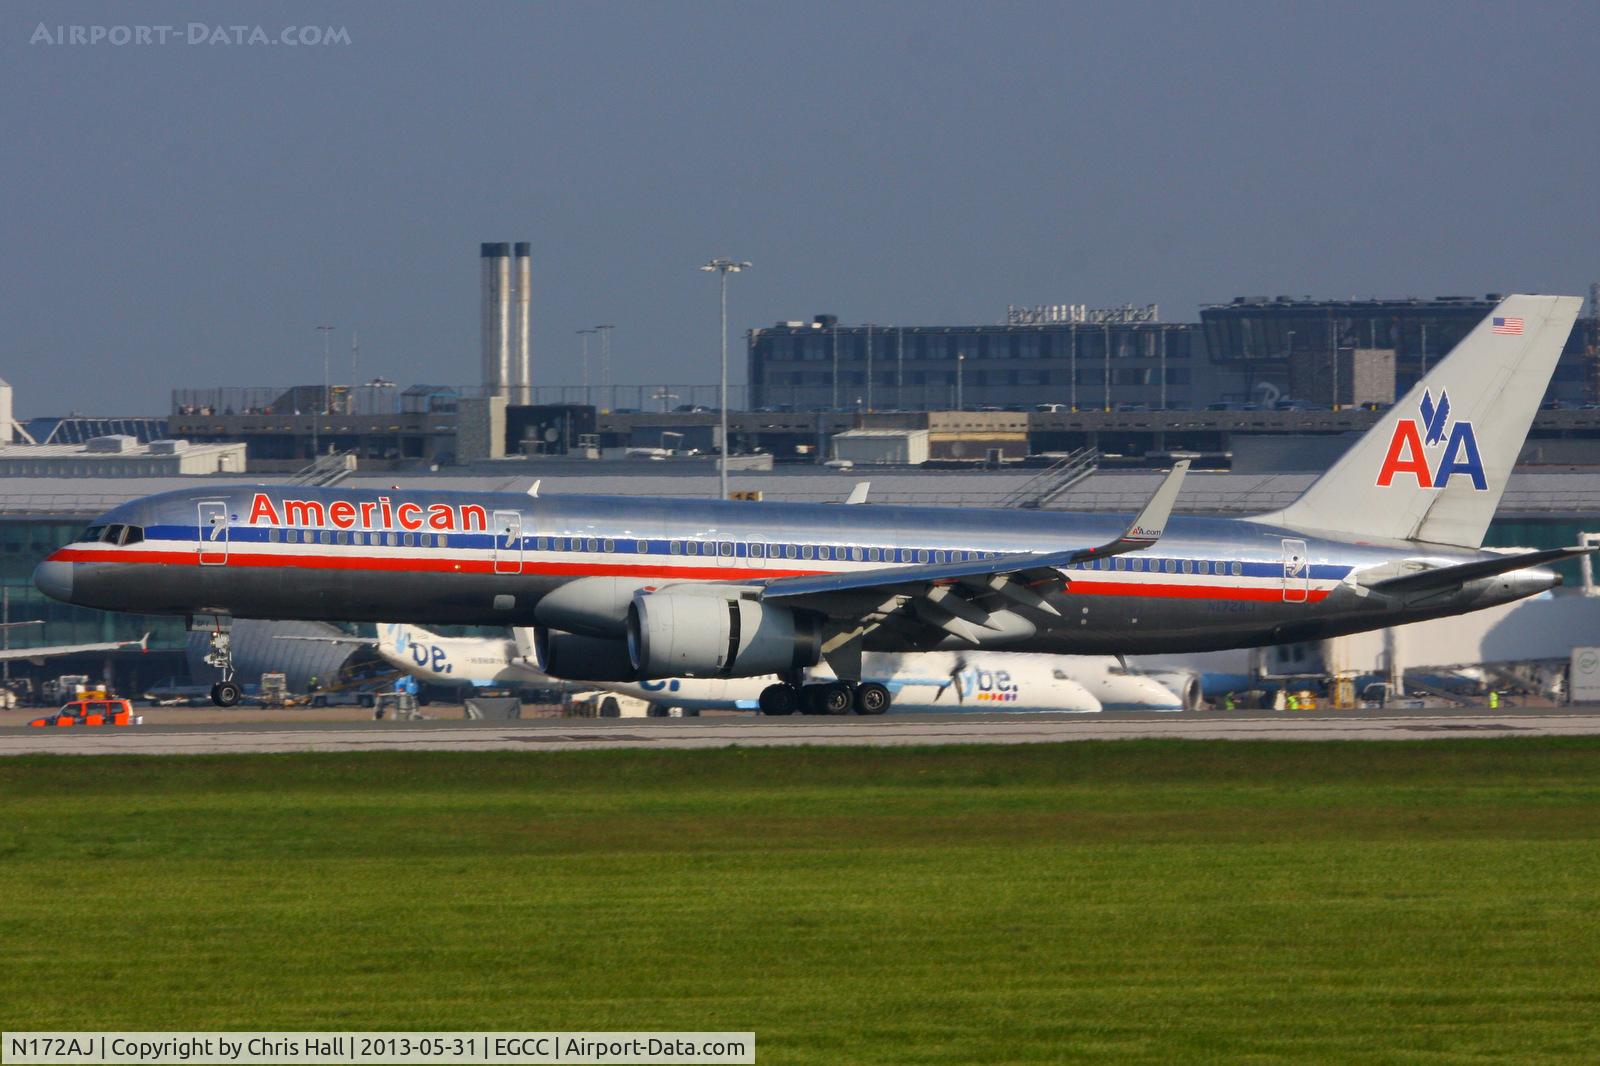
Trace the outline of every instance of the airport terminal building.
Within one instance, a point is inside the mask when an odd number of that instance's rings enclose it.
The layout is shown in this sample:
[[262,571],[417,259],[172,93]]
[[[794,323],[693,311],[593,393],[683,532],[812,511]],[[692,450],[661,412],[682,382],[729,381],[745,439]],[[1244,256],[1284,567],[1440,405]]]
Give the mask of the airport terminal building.
[[[1333,301],[1249,296],[1202,308],[1199,323],[1161,323],[1155,305],[1094,310],[1071,304],[1009,309],[1002,324],[951,326],[845,325],[829,314],[750,330],[747,356],[752,408],[780,410],[940,410],[994,407],[1029,411],[1044,405],[1079,411],[1195,410],[1217,403],[1270,405],[1290,398],[1314,405],[1359,402],[1347,384],[1337,396],[1323,384],[1323,395],[1295,395],[1292,384],[1325,366],[1342,383],[1354,368],[1382,360],[1393,364],[1391,391],[1399,396],[1494,308],[1500,296],[1452,297]],[[1574,327],[1547,394],[1547,403],[1577,406],[1600,401],[1600,309],[1593,308]]]

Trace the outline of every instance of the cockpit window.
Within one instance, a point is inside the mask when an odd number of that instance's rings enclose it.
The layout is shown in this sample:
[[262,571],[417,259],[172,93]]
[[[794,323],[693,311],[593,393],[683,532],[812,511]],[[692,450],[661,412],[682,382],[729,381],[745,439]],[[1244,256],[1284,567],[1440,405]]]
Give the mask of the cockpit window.
[[128,545],[140,543],[144,540],[143,528],[130,525],[125,528],[125,532],[121,542],[124,545]]
[[78,539],[81,542],[90,542],[99,541],[106,528],[105,526],[90,526],[85,529]]
[[121,539],[125,531],[125,526],[120,524],[112,524],[105,527],[104,531],[100,539],[105,543],[114,544],[121,544]]

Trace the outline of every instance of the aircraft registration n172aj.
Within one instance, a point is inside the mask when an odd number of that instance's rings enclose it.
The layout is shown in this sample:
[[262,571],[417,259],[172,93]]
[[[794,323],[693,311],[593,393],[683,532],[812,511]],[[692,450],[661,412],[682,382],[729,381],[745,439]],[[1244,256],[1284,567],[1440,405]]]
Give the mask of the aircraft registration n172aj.
[[[290,486],[191,489],[148,497],[114,509],[37,567],[35,583],[52,598],[100,609],[180,614],[213,631],[213,660],[225,673],[212,696],[224,705],[236,699],[225,623],[232,617],[537,627],[540,667],[553,677],[600,681],[695,677],[784,676],[762,694],[765,711],[881,712],[891,697],[882,685],[860,682],[862,652],[984,648],[1084,654],[1171,653],[1309,640],[1470,611],[1545,591],[1560,579],[1541,565],[1584,552],[1576,547],[1506,554],[1484,551],[1481,543],[1579,308],[1578,297],[1509,296],[1295,502],[1273,514],[1238,519],[1169,517],[1188,464],[1179,463],[1130,525],[1108,516],[1071,513],[600,497],[324,489]],[[824,659],[840,681],[800,688],[802,671]]]

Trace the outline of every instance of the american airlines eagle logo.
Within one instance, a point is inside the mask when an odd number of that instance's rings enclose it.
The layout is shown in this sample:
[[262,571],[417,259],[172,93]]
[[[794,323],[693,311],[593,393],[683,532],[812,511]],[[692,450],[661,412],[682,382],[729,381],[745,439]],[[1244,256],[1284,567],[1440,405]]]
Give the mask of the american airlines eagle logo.
[[1487,483],[1477,439],[1472,423],[1459,420],[1452,423],[1448,392],[1442,389],[1436,404],[1429,390],[1425,390],[1419,408],[1420,418],[1402,418],[1397,421],[1376,480],[1378,487],[1391,487],[1397,478],[1413,477],[1419,488],[1443,489],[1451,477],[1459,474],[1469,476],[1475,491],[1487,491]]

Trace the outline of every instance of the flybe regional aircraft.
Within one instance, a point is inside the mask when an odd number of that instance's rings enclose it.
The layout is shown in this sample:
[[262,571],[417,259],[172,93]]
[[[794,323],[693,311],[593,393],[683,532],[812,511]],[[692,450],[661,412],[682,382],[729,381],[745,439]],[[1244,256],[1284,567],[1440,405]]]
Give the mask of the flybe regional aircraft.
[[[134,501],[109,512],[37,567],[35,584],[58,600],[102,609],[188,615],[192,626],[212,629],[212,661],[225,672],[212,697],[224,705],[236,700],[226,628],[231,617],[537,627],[538,665],[552,677],[593,681],[780,675],[760,696],[763,710],[882,713],[893,697],[882,684],[862,681],[862,652],[988,649],[1085,654],[1171,653],[1304,641],[1470,611],[1545,591],[1560,579],[1542,565],[1586,551],[1576,547],[1508,554],[1484,551],[1481,543],[1579,307],[1577,297],[1508,296],[1298,499],[1278,512],[1242,519],[1169,517],[1187,465],[1180,462],[1131,524],[1091,514],[835,505],[264,486],[188,489]],[[838,680],[802,686],[805,670],[823,660]]]
[[[899,654],[869,653],[863,659],[863,679],[883,684],[892,694],[895,709],[903,711],[1097,712],[1101,710],[1182,711],[1181,698],[1156,680],[1123,667],[1109,656],[1083,657],[976,651]],[[280,640],[370,646],[390,665],[434,686],[475,687],[549,684],[552,680],[536,668],[534,630],[516,627],[509,638],[443,637],[419,627],[402,624],[379,625],[377,637],[283,635]],[[596,681],[581,684],[665,706],[690,710],[755,709],[767,684],[783,679],[772,675],[753,677]],[[806,671],[808,681],[835,682],[829,670]]]

